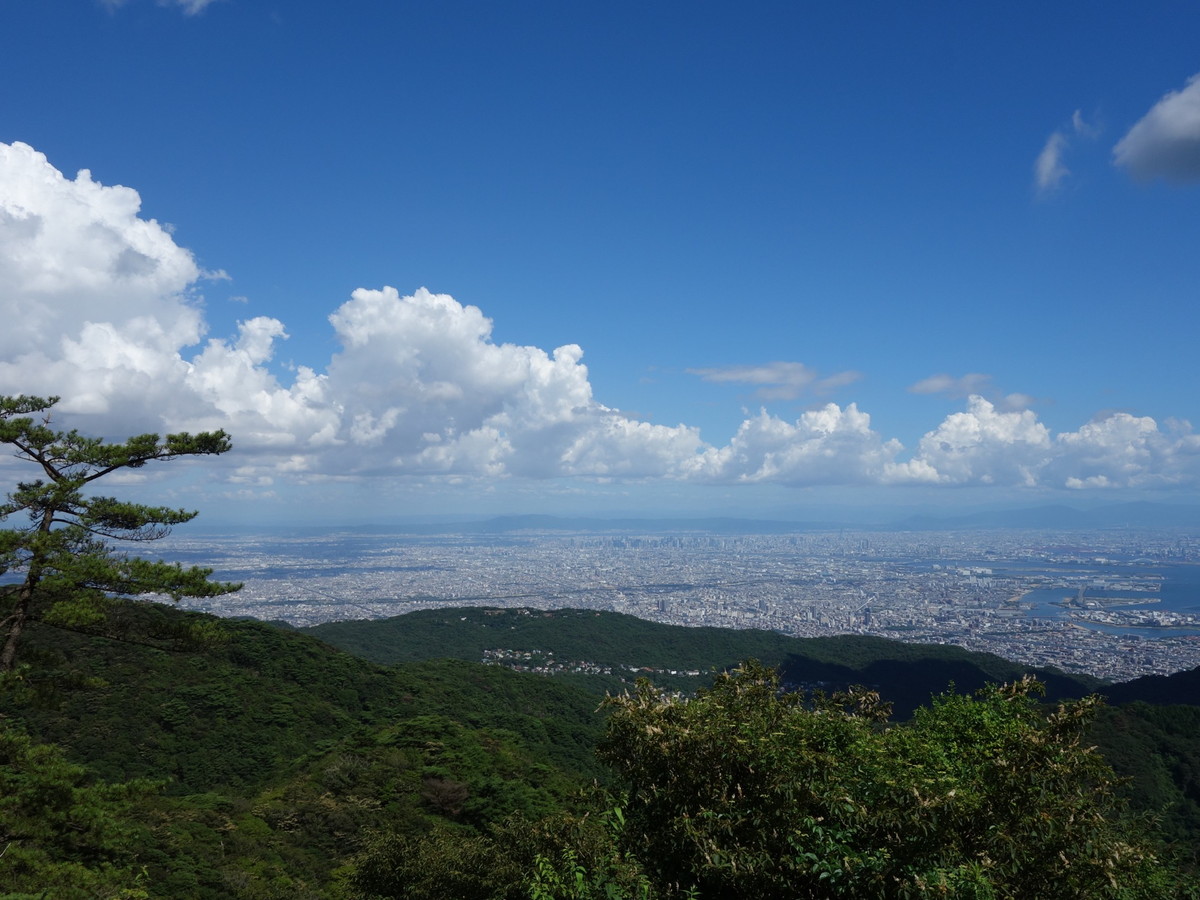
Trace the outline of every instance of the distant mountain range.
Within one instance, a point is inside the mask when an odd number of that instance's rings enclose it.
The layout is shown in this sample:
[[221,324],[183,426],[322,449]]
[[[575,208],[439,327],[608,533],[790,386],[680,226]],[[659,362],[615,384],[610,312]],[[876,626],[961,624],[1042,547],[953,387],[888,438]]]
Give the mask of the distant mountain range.
[[944,515],[920,514],[890,520],[883,517],[875,524],[850,523],[828,518],[815,520],[744,518],[729,516],[687,517],[622,517],[612,518],[534,514],[501,516],[484,519],[370,525],[344,529],[361,533],[451,534],[501,534],[527,532],[633,533],[780,534],[847,529],[853,531],[875,530],[924,531],[1003,529],[1094,530],[1120,528],[1143,529],[1200,529],[1200,506],[1138,501],[1079,509],[1064,504]]
[[1145,502],[1130,502],[1081,510],[1063,505],[1055,505],[1013,510],[994,511],[947,517],[915,516],[894,523],[893,527],[914,530],[974,529],[979,528],[1023,528],[1057,530],[1081,530],[1123,528],[1200,528],[1200,507],[1195,506]]

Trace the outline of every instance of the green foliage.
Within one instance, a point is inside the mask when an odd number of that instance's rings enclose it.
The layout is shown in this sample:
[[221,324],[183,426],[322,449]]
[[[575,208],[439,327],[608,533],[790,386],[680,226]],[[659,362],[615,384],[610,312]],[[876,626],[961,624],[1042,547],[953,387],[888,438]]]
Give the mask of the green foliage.
[[131,814],[132,801],[154,792],[158,785],[145,781],[120,784],[92,783],[83,768],[68,762],[57,746],[36,743],[0,717],[0,898],[54,897],[62,900],[145,897],[145,876],[138,855],[150,835]]
[[444,900],[448,898],[476,898],[480,900],[522,900],[521,886],[523,874],[520,862],[505,852],[497,841],[486,835],[441,827],[418,839],[390,833],[375,836],[345,875],[345,888],[349,896],[358,900],[381,900],[385,898],[405,898],[409,900]]
[[[190,521],[196,512],[130,503],[88,493],[91,483],[121,469],[137,469],[152,461],[164,461],[186,456],[222,454],[231,448],[224,431],[197,434],[139,435],[118,444],[50,428],[48,411],[58,398],[0,397],[0,442],[13,447],[16,457],[34,464],[42,477],[19,483],[0,506],[0,521],[23,513],[29,524],[0,530],[0,574],[17,573],[23,580],[8,591],[0,608],[3,643],[0,653],[0,670],[13,669],[19,640],[28,620],[37,619],[64,627],[88,626],[102,620],[112,597],[150,594],[204,597],[237,590],[239,585],[209,582],[210,569],[153,562],[115,551],[109,543],[114,540],[141,542],[162,538],[175,525]],[[37,421],[30,414],[45,414]]]
[[1093,699],[1063,706],[1047,718],[1032,700],[1034,681],[987,689],[973,697],[945,694],[904,726],[885,727],[886,710],[871,692],[815,697],[806,704],[799,695],[781,692],[776,673],[749,663],[691,701],[669,697],[647,685],[610,702],[613,712],[600,752],[628,784],[626,845],[637,849],[653,884],[667,896],[681,888],[697,888],[703,897],[742,898],[777,896],[892,898],[936,896],[992,898],[1060,897],[1168,897],[1171,877],[1139,833],[1119,819],[1112,771],[1078,739],[1097,704]]
[[580,862],[574,849],[569,847],[563,850],[557,860],[540,855],[536,858],[534,872],[529,885],[530,900],[623,900],[627,898],[639,900],[651,900],[652,890],[646,876],[640,876],[632,894],[624,891],[609,878],[609,874],[605,870],[590,871]]
[[[528,884],[529,900],[653,900],[657,895],[635,858],[623,854],[619,848],[625,827],[624,812],[620,806],[614,806],[595,819],[601,827],[586,831],[577,825],[573,843],[563,847],[556,857],[543,853],[537,854]],[[584,853],[577,849],[585,832],[593,839]],[[693,891],[684,896],[695,896]]]
[[[419,836],[384,833],[375,834],[343,873],[342,889],[352,900],[383,900],[387,898],[419,898],[423,900],[459,900],[466,897],[489,900],[653,900],[656,896],[633,856],[624,855],[617,845],[623,821],[619,807],[581,817],[562,811],[535,821],[521,816],[510,817],[479,832],[441,826]],[[591,803],[603,805],[605,800],[591,797]]]
[[[147,777],[168,780],[163,793],[141,803],[141,815],[153,833],[140,857],[147,870],[147,891],[155,897],[236,898],[328,896],[334,869],[361,849],[367,833],[386,832],[415,837],[443,824],[463,833],[481,833],[513,813],[535,819],[553,813],[599,768],[592,751],[602,725],[595,698],[558,682],[459,661],[434,661],[387,669],[342,653],[302,633],[250,621],[225,621],[159,604],[117,603],[101,628],[75,633],[32,622],[22,654],[26,662],[0,690],[0,711],[110,781]],[[219,640],[207,633],[219,623]],[[467,792],[456,804],[455,789]]]

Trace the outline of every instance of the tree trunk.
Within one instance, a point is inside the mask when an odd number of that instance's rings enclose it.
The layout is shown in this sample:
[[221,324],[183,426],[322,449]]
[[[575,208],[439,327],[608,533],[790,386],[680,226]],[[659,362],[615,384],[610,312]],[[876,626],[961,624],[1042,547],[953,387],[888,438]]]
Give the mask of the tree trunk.
[[38,539],[47,537],[51,531],[54,519],[55,507],[49,507],[42,512],[33,544],[33,548],[24,580],[19,589],[16,603],[11,613],[0,625],[7,624],[8,628],[0,654],[0,673],[11,672],[15,666],[15,661],[18,642],[24,626],[35,590],[41,579],[46,561],[45,546],[39,546]]
[[17,645],[26,620],[36,581],[31,571],[20,588],[14,609],[4,622],[8,624],[8,628],[3,647],[0,651],[0,672],[10,672],[14,668]]

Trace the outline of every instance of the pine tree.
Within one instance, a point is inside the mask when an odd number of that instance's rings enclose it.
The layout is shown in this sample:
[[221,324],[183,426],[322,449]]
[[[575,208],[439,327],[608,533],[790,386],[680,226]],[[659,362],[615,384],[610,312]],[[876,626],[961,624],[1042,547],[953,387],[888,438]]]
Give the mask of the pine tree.
[[115,549],[112,541],[147,542],[167,536],[173,526],[194,519],[196,511],[143,505],[90,494],[90,484],[118,470],[140,468],[148,462],[190,456],[223,454],[232,447],[225,431],[134,436],[119,444],[51,428],[48,411],[59,399],[20,395],[0,397],[0,442],[14,448],[16,457],[39,467],[40,478],[19,482],[0,507],[0,522],[24,514],[29,523],[0,530],[0,576],[16,574],[21,580],[7,587],[0,620],[0,672],[13,670],[21,633],[31,618],[68,627],[98,622],[114,598],[151,594],[166,595],[174,599],[213,596],[237,590],[241,585],[208,581],[212,569],[149,561]]

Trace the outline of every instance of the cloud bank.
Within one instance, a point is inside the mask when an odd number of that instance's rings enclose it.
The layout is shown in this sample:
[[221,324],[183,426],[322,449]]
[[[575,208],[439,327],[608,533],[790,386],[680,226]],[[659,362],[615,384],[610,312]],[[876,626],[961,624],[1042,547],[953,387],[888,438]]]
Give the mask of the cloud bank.
[[[1053,435],[1019,395],[988,399],[986,375],[933,375],[910,390],[960,396],[966,407],[933,426],[911,449],[873,429],[870,415],[854,404],[827,403],[790,420],[762,410],[746,419],[724,445],[707,443],[694,426],[649,424],[610,408],[594,397],[580,346],[570,344],[551,350],[494,341],[491,320],[478,308],[423,289],[406,296],[390,287],[357,290],[327,318],[340,349],[330,359],[277,376],[269,364],[288,331],[272,317],[247,317],[232,337],[208,337],[199,289],[208,276],[159,223],[142,217],[136,191],[97,183],[86,170],[68,179],[29,145],[0,145],[0,353],[0,393],[61,394],[61,409],[88,430],[120,435],[142,430],[225,429],[234,434],[237,452],[213,468],[232,482],[251,487],[314,480],[393,478],[436,480],[519,478],[659,479],[698,484],[996,485],[1083,490],[1195,486],[1200,479],[1200,440],[1185,422],[1165,423],[1117,412],[1072,431]],[[775,362],[759,366],[691,370],[706,380],[748,384],[782,400],[854,381],[856,372],[822,378],[799,362]]]
[[1190,78],[1182,90],[1166,93],[1129,131],[1114,147],[1114,163],[1127,168],[1135,177],[1146,180],[1160,177],[1171,181],[1186,182],[1200,180],[1200,72]]
[[817,372],[800,362],[773,362],[754,366],[735,366],[687,369],[688,373],[697,375],[710,382],[743,384],[757,386],[755,396],[762,400],[794,400],[806,391],[819,395],[823,395],[861,379],[861,372],[847,371],[822,378]]
[[978,395],[986,397],[1004,410],[1023,410],[1033,405],[1035,399],[1028,395],[1016,392],[1003,395],[993,389],[991,376],[978,373],[969,373],[959,377],[955,377],[944,373],[940,373],[921,380],[908,388],[909,392],[917,394],[942,394],[959,399],[963,399]]

